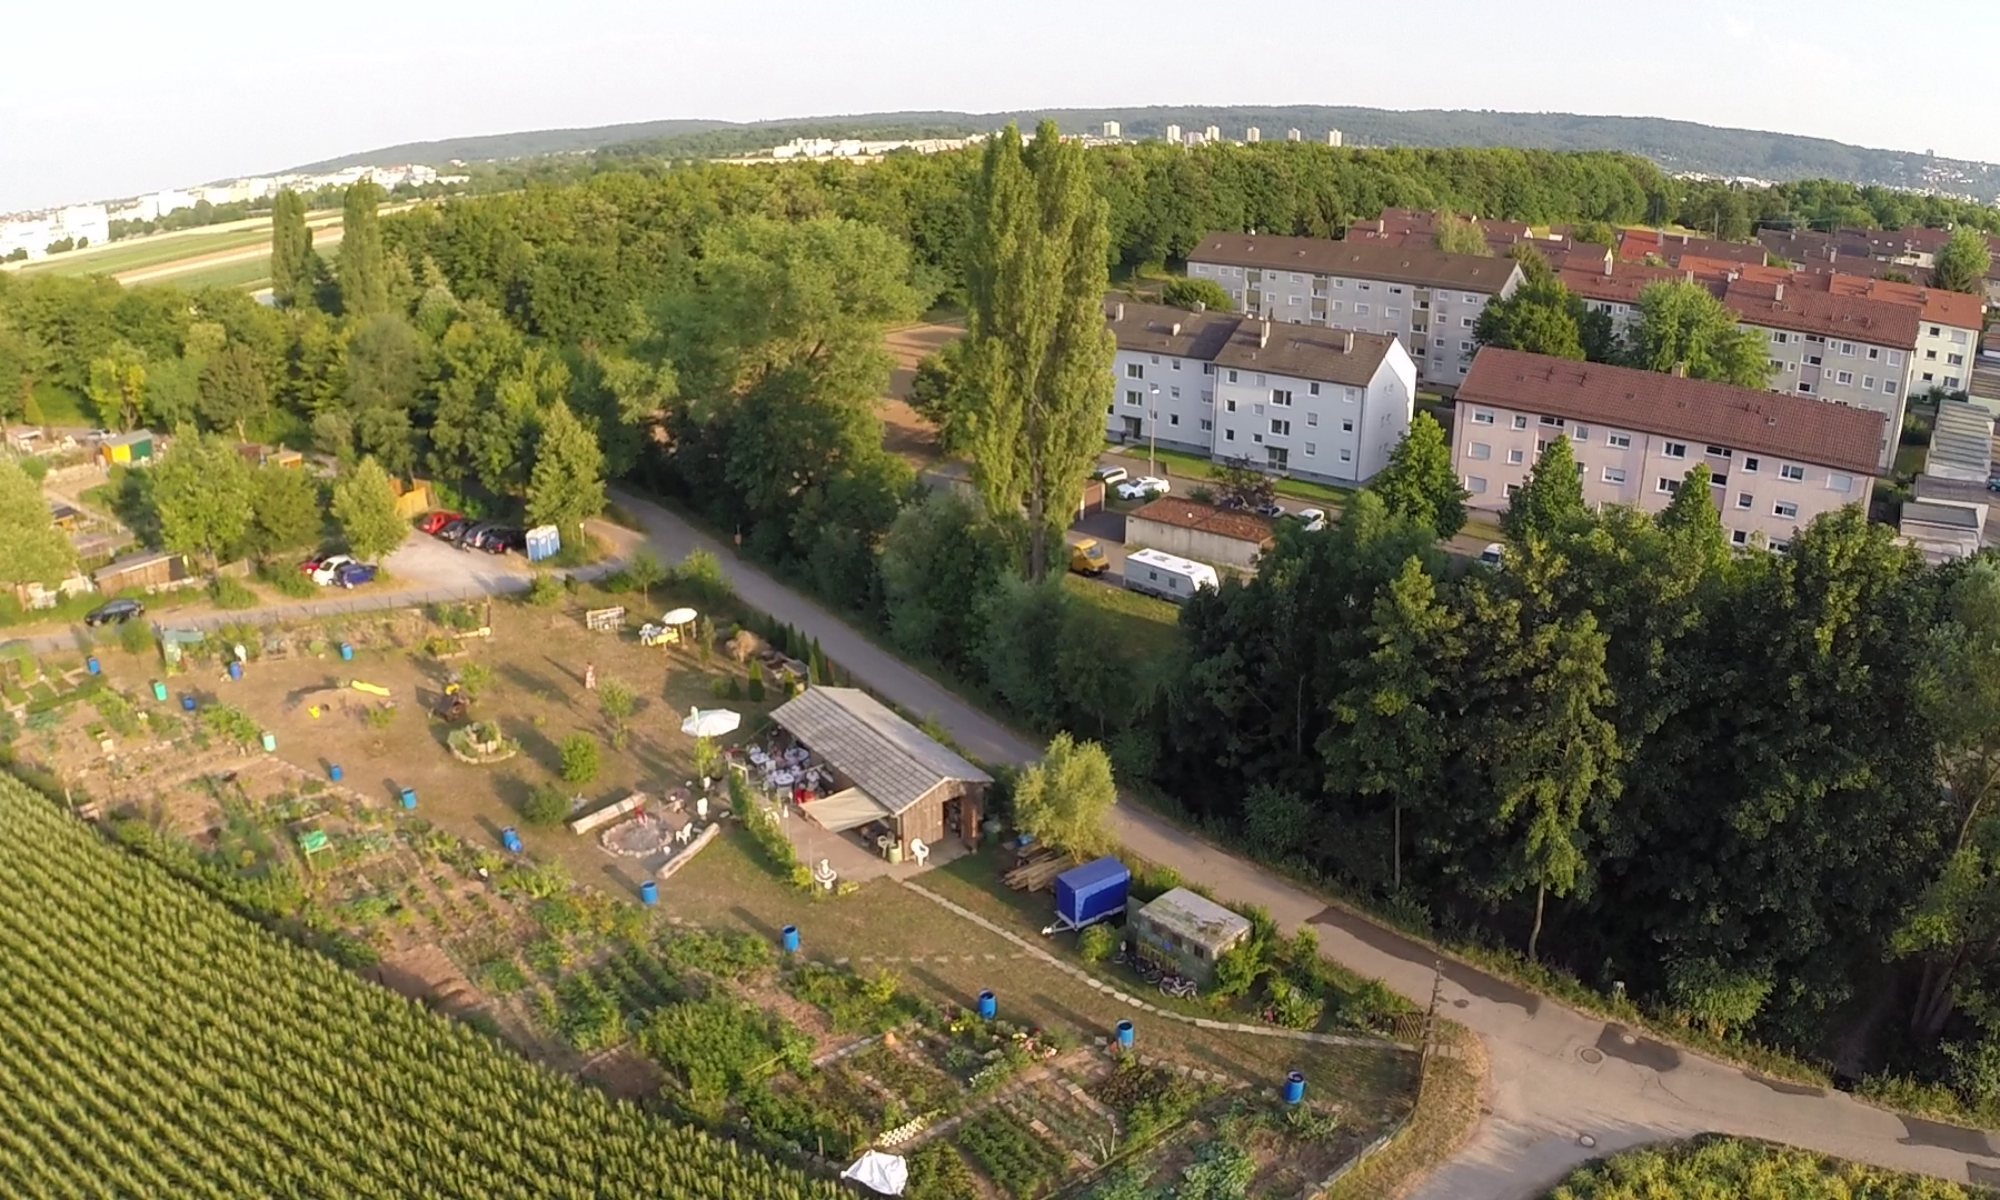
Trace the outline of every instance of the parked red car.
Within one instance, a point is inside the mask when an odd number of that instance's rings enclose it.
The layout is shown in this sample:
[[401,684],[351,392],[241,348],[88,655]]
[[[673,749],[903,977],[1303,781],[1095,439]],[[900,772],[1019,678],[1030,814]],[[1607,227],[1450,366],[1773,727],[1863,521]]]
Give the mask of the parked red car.
[[418,527],[425,534],[435,536],[447,525],[454,521],[463,519],[462,514],[448,511],[434,511],[426,514],[420,519]]

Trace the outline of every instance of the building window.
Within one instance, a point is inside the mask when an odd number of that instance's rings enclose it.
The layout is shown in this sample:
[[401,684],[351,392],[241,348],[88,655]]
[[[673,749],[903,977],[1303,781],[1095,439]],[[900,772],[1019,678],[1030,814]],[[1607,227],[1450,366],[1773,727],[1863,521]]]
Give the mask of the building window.
[[1274,435],[1281,436],[1289,436],[1290,430],[1290,420],[1271,419],[1269,426],[1269,432]]
[[1705,449],[1706,456],[1728,459],[1734,457],[1731,449],[1714,445],[1707,445]]
[[1232,413],[1237,411],[1237,401],[1233,398],[1225,399],[1225,410]]
[[1179,414],[1170,413],[1169,420],[1170,426],[1178,426],[1180,422]]
[[1746,457],[1742,464],[1740,469],[1746,472],[1755,473],[1759,471],[1760,460],[1755,457]]
[[1863,390],[1873,391],[1876,386],[1876,377],[1869,375],[1863,375],[1862,386]]
[[1796,386],[1796,390],[1802,394],[1811,394],[1813,390],[1812,383],[1801,379]]
[[1308,442],[1304,444],[1304,452],[1306,456],[1311,457],[1316,456],[1316,443]]
[[1399,285],[1390,285],[1389,290],[1391,295],[1400,295],[1404,294],[1404,288]]
[[1231,442],[1235,441],[1235,430],[1231,428],[1224,430],[1224,440]]
[[1961,381],[1959,377],[1947,375],[1944,381],[1944,385],[1947,390],[1960,390]]
[[1574,440],[1581,441],[1587,441],[1589,437],[1589,427],[1585,425],[1579,424],[1572,427],[1570,431],[1570,435]]
[[1665,494],[1676,494],[1680,488],[1681,481],[1666,477],[1660,477],[1656,483],[1656,491]]
[[1461,326],[1468,329],[1474,327],[1474,318],[1468,316],[1461,318]]
[[1835,473],[1829,473],[1827,485],[1828,489],[1843,493],[1850,493],[1853,487],[1853,477],[1847,474]]
[[1267,383],[1266,376],[1262,373],[1255,374],[1255,385],[1260,388],[1265,387]]
[[1182,361],[1177,358],[1171,360],[1171,370],[1178,371],[1182,369]]
[[1666,442],[1663,447],[1663,453],[1664,457],[1675,459],[1686,459],[1688,447],[1685,443],[1673,442]]
[[1796,504],[1791,502],[1777,502],[1773,508],[1773,516],[1788,519],[1796,518],[1798,510]]
[[1803,466],[1792,464],[1781,464],[1780,478],[1787,481],[1803,481],[1805,474]]
[[1214,399],[1214,394],[1212,390],[1204,389],[1201,394],[1201,401],[1205,404],[1212,404]]
[[1769,549],[1774,553],[1785,553],[1789,548],[1789,541],[1774,540],[1769,543]]
[[1135,379],[1143,378],[1143,368],[1142,364],[1134,362],[1127,364],[1126,371],[1126,377]]
[[1627,481],[1627,472],[1621,468],[1604,467],[1602,474],[1603,483],[1622,485]]
[[1528,419],[1526,415],[1522,414],[1514,414],[1511,420],[1511,427],[1515,430],[1525,430],[1528,426]]
[[1946,360],[1949,366],[1962,366],[1964,363],[1964,355],[1957,353],[1947,353]]
[[1751,509],[1754,505],[1754,495],[1747,493],[1742,493],[1737,496],[1736,504],[1736,508],[1746,510]]
[[1740,529],[1731,532],[1731,543],[1736,546],[1746,546],[1748,542],[1748,532]]
[[1287,302],[1291,306],[1299,306],[1302,302],[1302,298],[1297,295],[1290,295]]
[[1712,474],[1710,481],[1711,486],[1722,487],[1726,487],[1728,478],[1726,473],[1720,472]]
[[1352,387],[1343,387],[1343,401],[1346,403],[1354,403],[1358,398],[1358,393],[1356,388]]
[[1504,494],[1506,498],[1511,499],[1521,490],[1521,484],[1515,483],[1507,483],[1504,488]]
[[1292,402],[1292,393],[1287,390],[1272,390],[1271,395],[1271,403],[1278,406],[1290,406]]
[[1202,365],[1202,371],[1204,375],[1213,375],[1215,371],[1214,363],[1204,362]]
[[1352,462],[1352,454],[1350,450],[1342,449],[1339,453],[1339,460],[1344,463]]
[[1867,347],[1866,358],[1871,361],[1879,360],[1882,351],[1877,347]]
[[1961,329],[1952,329],[1950,336],[1951,340],[1954,344],[1958,344],[1962,345],[1968,343],[1968,331]]
[[1316,396],[1320,395],[1320,384],[1317,382],[1309,382],[1309,396]]
[[1199,429],[1205,432],[1211,432],[1213,428],[1213,423],[1211,418],[1201,418],[1199,421]]
[[1468,457],[1475,460],[1486,460],[1491,458],[1491,445],[1487,443],[1469,443],[1467,451]]
[[1840,342],[1838,349],[1839,356],[1852,357],[1855,353],[1855,345],[1851,342]]
[[1613,448],[1629,448],[1631,444],[1631,438],[1629,434],[1619,433],[1610,433],[1607,438],[1607,445]]
[[1181,398],[1181,390],[1178,385],[1170,387],[1170,398],[1177,399]]
[[1938,337],[1942,336],[1942,332],[1941,327],[1932,324],[1929,328],[1929,336],[1934,337]]
[[1899,350],[1890,350],[1888,353],[1888,365],[1892,366],[1900,366],[1903,362],[1903,352]]
[[1851,385],[1853,381],[1853,374],[1849,371],[1843,371],[1836,372],[1836,383],[1840,385]]
[[1350,433],[1354,431],[1354,421],[1350,419],[1348,420],[1343,420],[1341,424],[1341,430],[1345,433]]
[[1237,370],[1231,369],[1226,372],[1226,382],[1233,384],[1239,382],[1239,376]]
[[1770,339],[1772,343],[1782,345],[1787,343],[1788,339],[1788,335],[1785,331],[1773,330],[1770,335]]
[[1467,491],[1472,494],[1484,494],[1488,487],[1488,481],[1483,477],[1466,477],[1464,483]]
[[1366,303],[1357,302],[1354,308],[1356,315],[1361,316],[1366,316],[1370,314],[1370,305]]
[[1260,445],[1264,443],[1264,434],[1260,432],[1253,432],[1252,438],[1253,442]]
[[1128,406],[1142,406],[1143,402],[1142,393],[1137,390],[1128,390],[1126,393],[1126,402]]
[[1884,394],[1892,396],[1897,394],[1898,388],[1898,383],[1893,380],[1885,379],[1883,383],[1883,390]]
[[1399,308],[1393,306],[1385,308],[1384,314],[1385,318],[1392,321],[1397,320],[1401,317],[1401,312]]
[[1515,448],[1508,451],[1508,463],[1517,465],[1524,462],[1524,451],[1519,448]]
[[1288,450],[1276,447],[1268,447],[1266,463],[1267,467],[1273,470],[1284,471],[1288,466]]
[[1493,425],[1495,421],[1495,414],[1489,410],[1474,410],[1472,416],[1472,423],[1480,425]]
[[1318,412],[1309,411],[1306,415],[1306,422],[1308,426],[1317,426],[1318,422]]
[[1462,353],[1470,353],[1473,349],[1473,343],[1469,341],[1461,341],[1459,344]]

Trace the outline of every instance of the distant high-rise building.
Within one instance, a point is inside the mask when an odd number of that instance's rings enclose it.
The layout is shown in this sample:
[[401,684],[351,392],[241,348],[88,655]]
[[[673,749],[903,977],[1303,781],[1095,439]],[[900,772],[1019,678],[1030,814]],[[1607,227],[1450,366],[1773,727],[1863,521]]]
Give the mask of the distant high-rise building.
[[1245,139],[1247,143],[1258,143],[1261,139],[1261,131],[1258,127],[1253,126],[1246,128],[1246,134]]
[[1210,143],[1215,143],[1221,141],[1221,132],[1219,126],[1211,125],[1206,127],[1204,134],[1204,140]]
[[1102,136],[1108,139],[1116,139],[1121,137],[1121,127],[1119,121],[1105,121],[1102,126]]
[[1165,140],[1172,144],[1179,144],[1182,140],[1182,128],[1176,124],[1168,124],[1165,129]]
[[1286,137],[1286,141],[1296,143],[1302,141],[1302,131],[1297,128],[1291,128],[1287,130]]
[[1343,135],[1341,131],[1337,129],[1333,129],[1328,132],[1327,137],[1327,145],[1331,147],[1341,147],[1344,143]]

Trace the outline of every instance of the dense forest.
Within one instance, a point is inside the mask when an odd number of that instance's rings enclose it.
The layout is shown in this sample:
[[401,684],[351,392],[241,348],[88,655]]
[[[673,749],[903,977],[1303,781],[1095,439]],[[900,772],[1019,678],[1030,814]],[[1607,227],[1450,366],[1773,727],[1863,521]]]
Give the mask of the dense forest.
[[616,149],[618,158],[637,152],[677,159],[748,153],[804,136],[912,138],[988,133],[1012,122],[1026,127],[1050,118],[1070,132],[1096,133],[1105,121],[1118,121],[1126,138],[1161,138],[1169,123],[1194,132],[1215,124],[1229,138],[1241,140],[1247,127],[1258,127],[1267,140],[1283,139],[1286,129],[1299,128],[1308,141],[1324,141],[1327,130],[1341,129],[1349,145],[1426,148],[1456,147],[1625,152],[1643,156],[1670,172],[1785,182],[1824,178],[1864,186],[1915,188],[1938,186],[1986,201],[2000,200],[2000,166],[1936,158],[1918,152],[1863,148],[1822,138],[1722,127],[1658,118],[1453,110],[1397,111],[1369,107],[1303,106],[1168,106],[1033,110],[1005,113],[899,112],[747,123],[675,120],[572,129],[531,131],[398,145],[309,164],[298,171],[332,170],[347,166],[493,161]]
[[[1950,1085],[1969,1106],[1999,1104],[2000,829],[1988,807],[2000,761],[2000,575],[1988,564],[1932,570],[1853,510],[1821,520],[1780,554],[1731,555],[1698,480],[1659,521],[1626,511],[1585,513],[1570,462],[1545,463],[1510,519],[1507,569],[1468,573],[1437,551],[1462,499],[1433,424],[1327,533],[1286,532],[1258,577],[1192,603],[1175,635],[1138,647],[1057,578],[1040,583],[1018,502],[929,497],[883,444],[876,404],[890,373],[881,333],[944,298],[966,303],[977,342],[1010,303],[979,264],[1000,245],[990,216],[1002,191],[979,152],[762,168],[653,165],[376,217],[372,194],[353,194],[337,271],[314,256],[289,205],[280,223],[277,310],[231,292],[124,288],[103,280],[0,276],[0,410],[11,419],[66,405],[107,421],[289,440],[365,470],[432,474],[453,498],[534,515],[567,495],[601,506],[604,478],[665,494],[864,625],[1030,724],[1103,740],[1125,780],[1159,789],[1197,818],[1435,928],[1513,948],[1715,1035],[1746,1036],[1846,1065],[1892,1065]],[[1209,227],[1329,234],[1388,205],[1449,207],[1538,222],[1639,220],[1711,201],[1630,155],[1500,150],[1358,152],[1283,145],[1180,152],[1137,146],[1027,160],[1061,164],[1074,279],[1093,315],[1106,269],[1176,259]],[[1801,213],[1931,202],[1817,183],[1767,192],[1757,201]],[[1051,449],[1062,474],[1086,470],[1095,445]]]

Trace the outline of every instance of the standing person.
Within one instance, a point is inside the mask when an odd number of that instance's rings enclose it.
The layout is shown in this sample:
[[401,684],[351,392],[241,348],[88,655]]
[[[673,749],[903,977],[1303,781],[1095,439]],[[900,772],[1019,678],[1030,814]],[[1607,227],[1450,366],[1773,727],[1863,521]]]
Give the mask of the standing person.
[[584,676],[584,685],[587,691],[595,691],[597,682],[595,671],[594,664],[587,664]]

